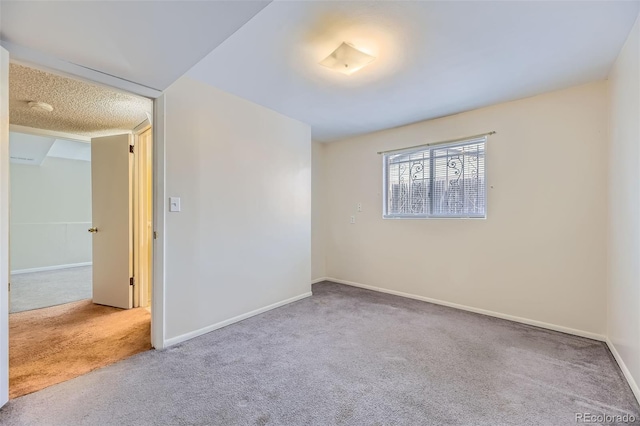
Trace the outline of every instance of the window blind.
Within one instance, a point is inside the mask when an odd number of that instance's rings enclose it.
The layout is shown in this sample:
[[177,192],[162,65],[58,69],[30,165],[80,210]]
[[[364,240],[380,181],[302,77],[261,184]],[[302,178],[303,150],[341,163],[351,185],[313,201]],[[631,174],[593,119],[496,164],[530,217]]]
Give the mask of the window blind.
[[435,217],[482,218],[486,216],[485,155],[486,136],[453,143],[424,147],[411,150],[388,152],[383,155],[385,193],[383,210],[385,218],[426,218]]

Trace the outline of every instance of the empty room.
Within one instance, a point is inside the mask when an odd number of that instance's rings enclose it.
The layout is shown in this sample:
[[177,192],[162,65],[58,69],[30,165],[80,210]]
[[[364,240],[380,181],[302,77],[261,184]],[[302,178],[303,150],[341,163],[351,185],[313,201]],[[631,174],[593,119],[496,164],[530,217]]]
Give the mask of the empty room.
[[[505,425],[640,424],[640,1],[0,1],[0,425]],[[114,316],[143,308],[149,349],[96,363],[65,377],[60,359],[55,364],[34,351],[14,351],[16,317],[82,298],[89,305],[107,305]],[[59,124],[67,126],[94,110],[128,111],[124,98],[145,101],[146,116],[113,135],[75,134],[91,143],[90,163],[60,137],[34,119],[25,135],[13,112],[19,107],[42,116],[60,111],[56,98],[72,99],[83,84],[122,98],[87,100]],[[81,243],[45,248],[50,241],[33,224],[72,222],[83,228]],[[69,84],[56,86],[49,100],[17,88],[21,66]],[[17,373],[16,361],[60,378],[17,393],[9,387]],[[27,173],[43,173],[48,164],[59,164],[65,177],[78,168],[92,172],[90,192],[84,176],[26,186]],[[76,185],[84,189],[82,215],[54,218],[57,207],[67,207],[59,193]],[[75,289],[70,300],[24,280],[55,272],[60,287]],[[117,353],[132,335],[100,342],[102,353]],[[77,292],[77,275],[91,264],[93,287]],[[94,281],[109,293],[122,295],[123,303],[102,303]],[[92,356],[89,351],[70,352],[61,359],[74,366]],[[54,202],[55,208],[33,204],[37,189]],[[122,156],[94,157],[98,149],[114,153],[123,142]],[[89,208],[89,198],[103,200],[104,209]],[[84,326],[92,335],[103,331],[102,324]],[[119,245],[99,241],[117,233]],[[12,299],[21,284],[23,299]]]

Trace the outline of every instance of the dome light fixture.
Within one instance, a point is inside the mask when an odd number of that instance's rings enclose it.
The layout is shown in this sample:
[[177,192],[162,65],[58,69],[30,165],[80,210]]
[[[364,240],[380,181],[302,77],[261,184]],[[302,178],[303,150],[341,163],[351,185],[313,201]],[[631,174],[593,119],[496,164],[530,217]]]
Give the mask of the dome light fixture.
[[343,42],[342,44],[323,60],[319,64],[346,75],[350,75],[360,70],[377,58],[359,50],[349,43]]
[[28,105],[31,109],[40,111],[51,112],[53,111],[53,107],[49,104],[44,102],[30,101],[32,102],[28,102]]

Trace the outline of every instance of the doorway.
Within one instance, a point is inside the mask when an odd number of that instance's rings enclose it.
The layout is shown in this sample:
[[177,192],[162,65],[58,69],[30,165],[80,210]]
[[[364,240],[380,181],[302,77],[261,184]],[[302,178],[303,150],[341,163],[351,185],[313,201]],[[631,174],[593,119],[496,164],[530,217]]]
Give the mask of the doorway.
[[9,140],[11,215],[10,231],[11,279],[12,287],[10,305],[10,313],[22,312],[92,298],[92,263],[91,240],[85,229],[91,225],[91,152],[89,143],[42,134],[38,135],[16,132],[10,132]]
[[[53,143],[45,153],[41,163],[31,166],[40,173],[43,164],[56,163],[49,158],[57,141],[77,142],[89,149],[89,177],[76,175],[65,185],[54,185],[63,195],[51,188],[46,195],[52,206],[73,204],[73,183],[89,184],[89,219],[83,216],[71,225],[71,219],[51,220],[51,227],[64,229],[66,233],[56,232],[50,237],[31,229],[31,240],[20,241],[27,256],[48,242],[54,248],[47,253],[61,254],[66,244],[71,251],[82,252],[82,261],[66,263],[53,259],[53,265],[36,266],[26,273],[12,275],[10,295],[30,292],[17,277],[46,272],[50,280],[61,279],[68,288],[70,276],[81,276],[84,290],[90,275],[90,298],[79,298],[86,293],[79,292],[65,299],[55,292],[39,305],[9,315],[9,355],[10,397],[16,397],[77,376],[151,348],[151,320],[150,297],[152,289],[153,207],[152,131],[151,114],[153,105],[150,100],[15,64],[10,65],[10,120],[12,133],[54,138]],[[17,203],[12,202],[11,225],[25,215],[14,211]],[[11,232],[11,248],[19,246]],[[40,207],[38,211],[46,213],[55,208]],[[35,291],[42,300],[45,293],[41,290]],[[37,228],[35,222],[24,228]],[[79,158],[67,158],[70,164]],[[70,171],[68,163],[62,170]]]

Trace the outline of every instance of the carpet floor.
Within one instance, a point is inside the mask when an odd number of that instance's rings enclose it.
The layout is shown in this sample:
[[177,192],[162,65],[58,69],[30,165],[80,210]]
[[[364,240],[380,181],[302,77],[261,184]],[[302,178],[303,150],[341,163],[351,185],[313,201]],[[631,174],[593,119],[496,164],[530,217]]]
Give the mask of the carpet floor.
[[11,275],[11,305],[10,309],[12,313],[42,308],[92,298],[92,266],[87,266],[48,271]]
[[89,300],[77,302],[41,309],[12,314],[9,318],[9,351],[10,397],[12,398],[31,393],[84,374],[151,348],[150,341],[150,313],[143,308],[124,310],[94,304]]
[[325,282],[313,286],[314,296],[256,316],[161,351],[149,351],[44,390],[11,401],[0,412],[1,425],[368,425],[576,425],[576,413],[630,414],[640,418],[640,409],[612,356],[603,343],[556,332],[422,302]]

